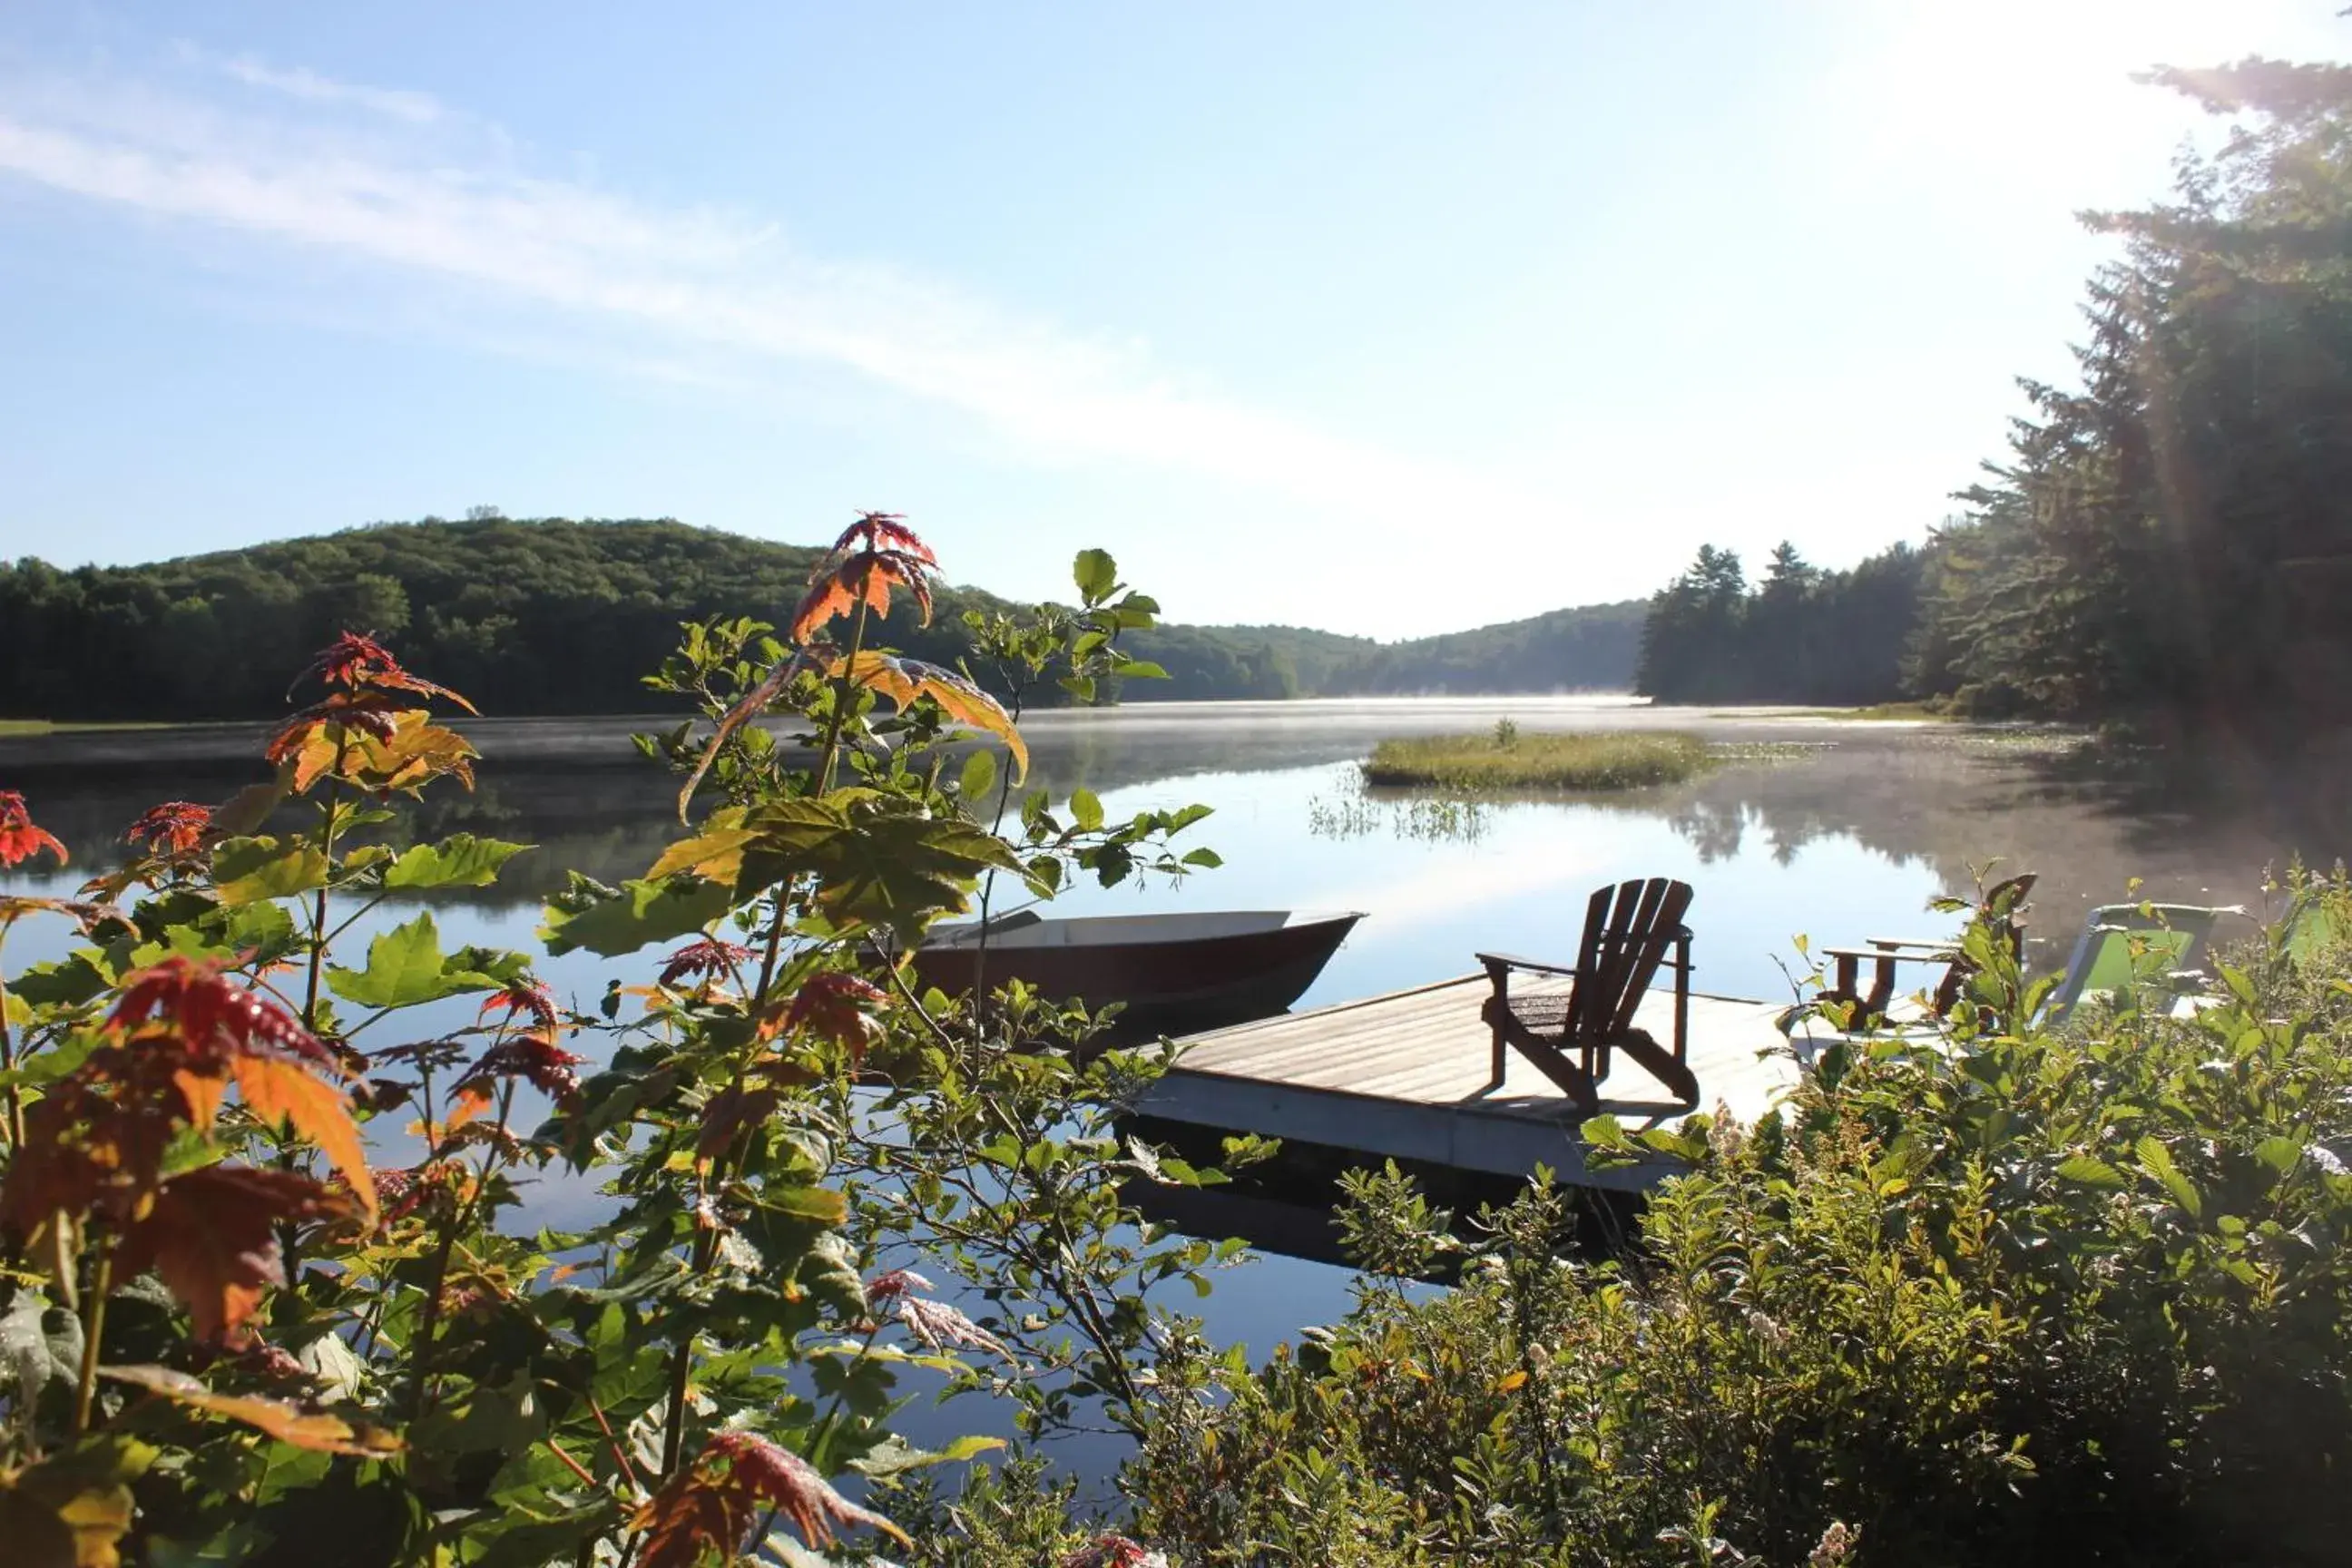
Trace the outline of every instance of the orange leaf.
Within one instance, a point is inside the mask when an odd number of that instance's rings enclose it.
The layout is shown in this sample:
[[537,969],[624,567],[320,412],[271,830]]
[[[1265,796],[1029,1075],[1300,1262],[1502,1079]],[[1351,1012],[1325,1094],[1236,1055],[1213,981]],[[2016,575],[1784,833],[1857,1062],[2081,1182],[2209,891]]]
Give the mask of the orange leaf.
[[68,862],[68,855],[62,842],[32,823],[23,795],[13,791],[0,791],[0,866],[14,866],[44,850],[53,854],[61,865]]
[[276,1227],[281,1222],[354,1215],[361,1208],[354,1194],[336,1194],[299,1173],[218,1165],[190,1172],[164,1183],[123,1236],[116,1265],[123,1278],[152,1266],[173,1294],[189,1306],[196,1339],[209,1343],[254,1318],[266,1289],[283,1282]]
[[172,1079],[184,1097],[192,1128],[198,1133],[209,1133],[215,1123],[219,1107],[226,1095],[228,1081],[218,1074],[198,1072],[184,1067],[173,1069]]
[[362,1202],[372,1224],[375,1215],[374,1191],[358,1127],[351,1117],[346,1093],[289,1058],[247,1054],[234,1059],[233,1072],[247,1107],[264,1122],[275,1127],[281,1121],[317,1144]]
[[859,595],[853,592],[840,569],[828,570],[814,580],[794,611],[785,633],[793,642],[805,642],[815,630],[832,619],[853,609]]
[[110,1380],[133,1384],[173,1402],[248,1425],[273,1438],[303,1448],[364,1458],[380,1458],[400,1452],[404,1445],[397,1436],[380,1429],[353,1424],[331,1413],[266,1397],[228,1395],[213,1391],[195,1377],[175,1369],[154,1365],[100,1366],[100,1374]]
[[930,700],[952,721],[986,731],[1004,742],[1016,764],[1016,782],[1025,776],[1029,750],[1010,715],[992,697],[958,672],[923,661],[866,649],[852,659],[835,659],[827,673],[836,679],[845,673],[852,681],[887,696],[901,710],[924,698]]

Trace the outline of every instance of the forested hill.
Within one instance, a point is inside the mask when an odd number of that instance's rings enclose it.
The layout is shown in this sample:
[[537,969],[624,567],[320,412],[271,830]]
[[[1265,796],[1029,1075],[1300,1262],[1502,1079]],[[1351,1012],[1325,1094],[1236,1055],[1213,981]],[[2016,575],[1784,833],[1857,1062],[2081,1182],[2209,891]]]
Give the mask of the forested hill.
[[[0,565],[0,716],[82,721],[254,718],[283,712],[289,677],[341,628],[378,632],[413,666],[473,698],[486,712],[509,715],[633,712],[647,706],[640,679],[674,646],[680,622],[724,615],[779,619],[798,599],[819,551],[666,521],[522,521],[491,517],[378,525],[132,567],[58,569],[35,558]],[[1133,651],[1167,668],[1170,680],[1130,683],[1126,700],[1267,698],[1361,692],[1623,689],[1632,673],[1639,606],[1604,606],[1444,637],[1392,645],[1293,627],[1168,626],[1134,636]],[[945,587],[929,627],[897,610],[884,633],[893,647],[948,663],[964,649],[961,611],[1004,602],[976,588]]]

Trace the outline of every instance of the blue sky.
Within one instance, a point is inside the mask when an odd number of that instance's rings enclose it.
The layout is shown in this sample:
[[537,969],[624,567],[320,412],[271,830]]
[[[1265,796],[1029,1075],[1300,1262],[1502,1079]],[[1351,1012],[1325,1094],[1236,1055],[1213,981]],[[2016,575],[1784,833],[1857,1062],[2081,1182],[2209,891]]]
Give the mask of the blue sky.
[[2347,54],[2336,0],[1787,0],[1783,3],[875,6],[509,4],[11,6],[0,38],[0,555],[121,563],[489,503],[513,515],[664,515],[778,539],[815,542],[866,507],[907,512],[956,578],[1021,595],[1054,592],[1074,549],[1100,543],[1181,619],[1284,621],[1396,637],[1648,592],[1707,540],[1759,555],[1783,536],[1832,565],[1933,526],[2021,407],[2013,376],[2065,377],[2082,279],[2107,252],[2072,215],[2159,193],[2175,150],[2212,123],[2127,75],[2151,63]]

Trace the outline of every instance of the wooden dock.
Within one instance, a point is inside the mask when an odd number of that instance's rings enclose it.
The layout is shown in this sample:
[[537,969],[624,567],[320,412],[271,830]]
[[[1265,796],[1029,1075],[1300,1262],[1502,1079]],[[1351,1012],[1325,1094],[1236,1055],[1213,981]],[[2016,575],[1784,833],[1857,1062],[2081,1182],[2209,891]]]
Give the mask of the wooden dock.
[[[1515,1053],[1504,1085],[1489,1090],[1490,1034],[1479,1013],[1491,987],[1484,973],[1187,1037],[1177,1062],[1136,1107],[1146,1115],[1235,1132],[1249,1132],[1469,1171],[1519,1177],[1542,1162],[1570,1184],[1639,1191],[1661,1178],[1663,1165],[1586,1171],[1578,1117],[1555,1085]],[[1775,1024],[1776,1005],[1693,994],[1690,999],[1688,1055],[1707,1111],[1720,1104],[1739,1121],[1754,1121],[1796,1079],[1799,1069]],[[1685,1114],[1638,1065],[1622,1057],[1602,1086],[1602,1109],[1633,1131]],[[1662,1041],[1671,1039],[1673,996],[1661,987],[1645,995],[1634,1021]],[[1515,982],[1514,992],[1540,989],[1543,983]]]

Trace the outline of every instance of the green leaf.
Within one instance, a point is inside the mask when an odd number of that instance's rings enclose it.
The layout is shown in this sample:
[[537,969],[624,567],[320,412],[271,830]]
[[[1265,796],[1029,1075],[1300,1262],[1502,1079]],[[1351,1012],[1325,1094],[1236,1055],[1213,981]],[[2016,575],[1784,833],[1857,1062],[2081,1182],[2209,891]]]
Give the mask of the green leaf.
[[846,1200],[841,1193],[822,1187],[803,1186],[767,1189],[759,1200],[762,1205],[795,1218],[828,1225],[838,1225],[847,1216]]
[[961,817],[930,817],[863,792],[843,791],[824,799],[784,801],[761,806],[746,819],[759,836],[745,847],[734,897],[739,900],[799,875],[814,878],[814,902],[836,927],[887,926],[911,942],[937,914],[963,908],[979,874],[992,868],[1021,874],[1023,866],[1009,846]]
[[1091,791],[1082,787],[1074,791],[1070,798],[1070,811],[1078,830],[1088,832],[1097,831],[1102,827],[1105,818],[1104,809],[1097,796]]
[[339,997],[357,1005],[381,1008],[406,1007],[473,990],[489,989],[488,979],[467,968],[454,968],[442,952],[433,915],[428,911],[376,937],[370,945],[368,964],[364,972],[332,966],[327,972],[329,988]]
[[1117,588],[1117,569],[1114,558],[1108,552],[1099,549],[1087,549],[1077,552],[1073,564],[1073,579],[1084,603],[1089,606],[1099,604]]
[[1587,1120],[1581,1126],[1580,1133],[1587,1145],[1593,1149],[1632,1153],[1634,1149],[1622,1126],[1613,1115],[1604,1113]]
[[2141,1164],[2192,1217],[2201,1217],[2201,1195],[2174,1163],[2168,1148],[2152,1134],[2141,1137],[2133,1146],[2135,1154]]
[[2088,1156],[2077,1155],[2062,1162],[2055,1167],[2054,1173],[2061,1179],[2084,1184],[2111,1189],[2121,1188],[2126,1184],[2126,1179],[2119,1170],[2105,1162]]
[[584,949],[609,957],[630,953],[650,943],[667,941],[700,931],[730,911],[735,902],[729,887],[684,875],[657,880],[630,880],[610,896],[579,902],[576,907],[567,907],[568,900],[549,903],[539,931],[551,955]]
[[325,886],[330,869],[328,857],[317,847],[299,838],[283,840],[272,836],[226,839],[215,847],[211,862],[215,891],[223,904],[234,906],[309,891]]
[[960,795],[968,805],[983,801],[994,787],[998,772],[993,753],[983,748],[973,752],[964,763],[960,778]]
[[940,1450],[919,1449],[898,1434],[891,1434],[848,1467],[869,1479],[881,1479],[939,1464],[964,1461],[1007,1446],[1003,1438],[975,1435],[961,1436]]
[[1113,673],[1125,679],[1169,679],[1166,669],[1156,662],[1135,658],[1121,658],[1113,667]]
[[1222,858],[1213,849],[1204,847],[1192,849],[1181,857],[1181,864],[1202,868],[1217,868],[1223,865]]
[[455,887],[485,888],[494,882],[505,862],[530,847],[459,832],[436,844],[417,845],[400,854],[384,873],[383,885],[386,889],[420,890]]
[[2262,1139],[2254,1147],[2252,1152],[2255,1157],[2282,1176],[2292,1171],[2304,1157],[2305,1146],[2296,1139],[2280,1134]]
[[9,995],[42,1007],[80,1005],[105,993],[113,983],[113,977],[92,960],[103,956],[92,949],[51,963],[34,964],[9,980]]

